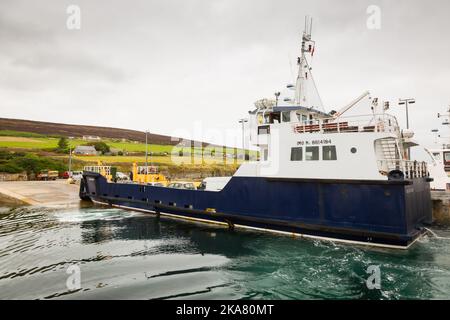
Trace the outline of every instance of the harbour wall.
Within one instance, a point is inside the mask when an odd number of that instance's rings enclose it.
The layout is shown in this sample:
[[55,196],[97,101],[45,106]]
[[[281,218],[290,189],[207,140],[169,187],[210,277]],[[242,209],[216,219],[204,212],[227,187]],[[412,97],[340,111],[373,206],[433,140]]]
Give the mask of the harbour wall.
[[28,179],[26,172],[20,173],[8,173],[0,172],[0,181],[27,181]]
[[432,191],[433,213],[433,219],[436,224],[450,225],[450,192],[440,191]]

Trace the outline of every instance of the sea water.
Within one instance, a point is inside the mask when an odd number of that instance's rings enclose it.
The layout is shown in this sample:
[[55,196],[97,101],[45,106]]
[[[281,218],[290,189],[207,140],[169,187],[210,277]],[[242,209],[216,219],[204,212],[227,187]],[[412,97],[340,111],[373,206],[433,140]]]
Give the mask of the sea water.
[[[408,250],[377,249],[283,236],[250,231],[230,230],[217,226],[168,219],[152,215],[102,207],[59,208],[20,207],[22,208],[0,208],[0,299],[269,299],[450,299],[450,240],[425,236]],[[444,237],[450,237],[450,228],[433,228],[435,232]]]

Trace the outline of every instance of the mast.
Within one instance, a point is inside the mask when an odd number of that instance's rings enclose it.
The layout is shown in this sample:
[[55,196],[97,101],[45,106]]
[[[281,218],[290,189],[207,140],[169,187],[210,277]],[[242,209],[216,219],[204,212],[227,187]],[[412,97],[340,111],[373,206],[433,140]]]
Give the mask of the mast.
[[295,93],[295,104],[300,106],[309,107],[308,103],[309,105],[307,94],[307,80],[311,78],[309,65],[306,58],[306,54],[313,56],[314,50],[314,41],[311,40],[312,24],[312,18],[306,15],[305,20],[305,28],[303,33],[302,38],[301,54],[297,61],[298,65],[298,73],[296,82]]

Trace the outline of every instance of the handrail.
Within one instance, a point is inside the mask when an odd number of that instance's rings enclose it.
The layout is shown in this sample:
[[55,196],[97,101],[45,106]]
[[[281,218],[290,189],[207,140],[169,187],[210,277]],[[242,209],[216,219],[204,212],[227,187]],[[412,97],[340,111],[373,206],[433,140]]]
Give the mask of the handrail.
[[327,118],[311,120],[304,122],[293,122],[293,128],[294,132],[299,133],[318,133],[316,132],[324,133],[371,132],[382,132],[399,133],[400,131],[397,120],[394,116],[386,114],[373,114],[371,115],[363,115],[343,117],[333,118]]
[[427,163],[423,161],[406,160],[390,159],[385,159],[381,160],[377,160],[380,172],[387,175],[390,171],[397,170],[402,171],[405,175],[406,178],[411,178],[428,177],[429,175]]

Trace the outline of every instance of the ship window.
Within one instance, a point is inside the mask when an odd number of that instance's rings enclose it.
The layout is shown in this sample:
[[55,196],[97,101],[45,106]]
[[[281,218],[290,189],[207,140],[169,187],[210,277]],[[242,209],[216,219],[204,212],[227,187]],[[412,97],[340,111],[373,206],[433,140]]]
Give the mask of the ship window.
[[306,147],[305,150],[305,159],[306,161],[319,160],[319,147],[317,146],[313,147]]
[[323,146],[322,148],[323,160],[337,160],[336,149],[336,147],[334,146]]
[[274,113],[270,113],[270,123],[280,123],[280,119],[281,117],[280,112],[272,112]]
[[446,164],[450,163],[450,152],[444,152],[444,160]]
[[286,112],[282,112],[282,122],[290,122],[290,111],[284,111]]
[[302,161],[302,157],[303,153],[302,151],[302,147],[295,147],[291,148],[291,161]]
[[259,126],[258,129],[258,133],[259,135],[264,134],[270,134],[270,126],[266,126],[268,125],[264,126]]
[[264,161],[267,161],[268,159],[268,149],[264,149],[263,156]]

